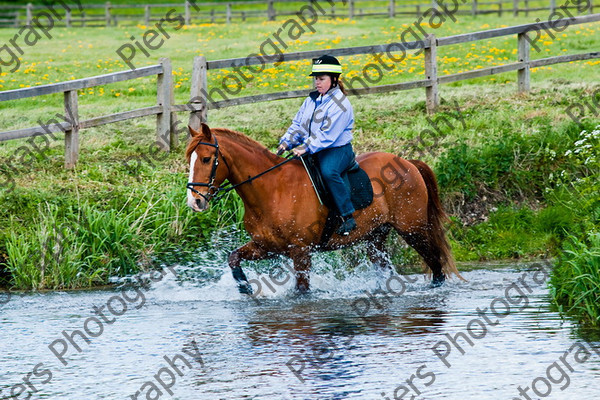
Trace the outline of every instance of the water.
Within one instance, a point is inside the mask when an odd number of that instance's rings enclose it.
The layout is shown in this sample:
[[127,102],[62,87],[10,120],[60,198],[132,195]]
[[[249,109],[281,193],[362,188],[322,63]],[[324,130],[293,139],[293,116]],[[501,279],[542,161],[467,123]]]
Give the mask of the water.
[[[522,265],[476,270],[463,273],[468,282],[453,281],[438,289],[429,289],[420,274],[403,277],[404,291],[399,281],[391,281],[390,288],[400,295],[367,296],[378,288],[385,291],[387,278],[364,261],[351,275],[335,265],[335,257],[319,256],[312,275],[313,294],[300,297],[294,294],[292,281],[275,287],[275,294],[264,284],[264,294],[254,299],[239,294],[226,266],[226,250],[211,250],[200,252],[194,265],[176,266],[160,275],[147,288],[133,289],[14,295],[10,302],[0,305],[0,399],[17,393],[15,398],[50,399],[134,399],[176,399],[413,399],[499,399],[528,398],[519,394],[519,385],[530,398],[587,399],[599,395],[600,356],[572,332],[574,326],[549,309],[545,274]],[[488,314],[489,324],[477,312],[493,304],[500,318]],[[88,328],[90,344],[77,334],[71,344],[65,337],[78,330],[85,334]],[[463,337],[456,339],[464,354],[447,339],[464,332],[473,345]],[[177,373],[164,357],[176,360]],[[260,277],[247,266],[250,279]],[[98,306],[106,321],[92,311]]]

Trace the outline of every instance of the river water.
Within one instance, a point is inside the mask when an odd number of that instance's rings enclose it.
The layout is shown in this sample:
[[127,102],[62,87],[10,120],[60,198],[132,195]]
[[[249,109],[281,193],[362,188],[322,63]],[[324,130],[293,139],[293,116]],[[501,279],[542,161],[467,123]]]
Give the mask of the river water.
[[[8,303],[0,304],[0,398],[35,399],[332,399],[583,399],[597,398],[600,393],[600,355],[574,333],[574,325],[549,309],[545,264],[488,267],[463,273],[468,282],[450,281],[441,288],[429,289],[422,275],[408,275],[391,279],[363,260],[350,274],[337,257],[318,254],[311,277],[313,292],[305,296],[294,295],[292,279],[278,286],[264,273],[259,275],[250,265],[245,268],[250,278],[264,278],[262,294],[253,298],[239,294],[226,266],[227,252],[224,246],[199,251],[196,262],[164,269],[143,287],[88,291],[60,292],[14,295]],[[262,272],[275,265],[287,265],[288,261],[257,264]],[[285,281],[285,272],[275,280]]]

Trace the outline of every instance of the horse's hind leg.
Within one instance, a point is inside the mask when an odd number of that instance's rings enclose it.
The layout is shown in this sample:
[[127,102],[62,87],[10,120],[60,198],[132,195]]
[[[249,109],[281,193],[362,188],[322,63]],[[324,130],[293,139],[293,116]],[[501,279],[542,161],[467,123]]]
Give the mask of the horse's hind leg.
[[416,233],[399,233],[407,243],[416,250],[418,254],[422,257],[431,270],[433,274],[431,286],[434,287],[439,287],[445,282],[445,276],[442,270],[441,255],[440,249],[431,243],[428,235]]
[[247,278],[240,265],[242,260],[261,260],[269,257],[269,253],[267,252],[254,242],[249,242],[231,253],[228,261],[234,278],[238,285],[238,290],[243,294],[252,294],[253,292],[251,285],[249,283]]
[[367,241],[367,255],[372,263],[384,271],[391,270],[392,268],[385,245],[385,241],[390,231],[391,227],[388,225],[382,225],[374,230],[366,236],[365,240]]

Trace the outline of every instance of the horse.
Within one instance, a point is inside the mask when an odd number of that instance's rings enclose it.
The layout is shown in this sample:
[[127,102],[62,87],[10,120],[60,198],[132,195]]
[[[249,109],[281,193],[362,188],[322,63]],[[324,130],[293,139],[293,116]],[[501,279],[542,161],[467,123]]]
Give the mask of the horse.
[[319,243],[328,213],[327,207],[321,205],[301,161],[293,158],[284,159],[253,139],[239,132],[222,128],[211,128],[202,122],[199,132],[188,126],[191,135],[184,155],[190,165],[187,198],[187,204],[193,211],[200,212],[207,209],[211,200],[217,197],[226,179],[243,201],[245,211],[243,223],[252,240],[230,253],[228,262],[240,293],[252,294],[252,289],[241,267],[242,260],[256,261],[282,255],[289,257],[293,262],[297,291],[302,293],[310,290],[309,273],[311,266],[311,254],[316,251],[327,251],[344,248],[363,241],[368,243],[367,254],[370,260],[385,270],[392,269],[385,250],[386,239],[392,228],[419,254],[432,273],[432,287],[441,286],[447,277],[453,274],[463,280],[455,265],[443,226],[446,216],[441,204],[434,172],[422,161],[405,159],[390,153],[372,152],[359,155],[356,159],[360,166],[369,176],[374,192],[372,205],[353,213],[358,226],[347,236],[334,234],[327,243]]

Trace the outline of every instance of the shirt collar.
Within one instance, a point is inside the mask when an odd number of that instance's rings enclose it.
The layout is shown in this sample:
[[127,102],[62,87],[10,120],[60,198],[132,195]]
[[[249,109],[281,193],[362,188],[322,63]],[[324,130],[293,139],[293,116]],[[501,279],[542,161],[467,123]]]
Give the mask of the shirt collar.
[[338,99],[339,94],[338,92],[342,92],[341,91],[338,85],[330,90],[322,96],[321,95],[318,91],[314,91],[310,93],[310,97],[316,102],[319,101],[321,105],[327,102],[334,96]]

